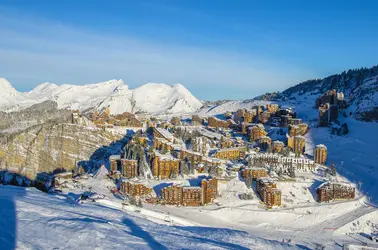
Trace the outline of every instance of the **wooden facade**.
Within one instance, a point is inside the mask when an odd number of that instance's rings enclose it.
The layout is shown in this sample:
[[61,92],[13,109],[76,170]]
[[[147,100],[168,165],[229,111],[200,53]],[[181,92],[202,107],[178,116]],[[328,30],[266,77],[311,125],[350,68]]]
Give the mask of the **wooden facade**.
[[122,173],[123,176],[127,178],[133,178],[138,176],[138,162],[137,160],[121,159]]

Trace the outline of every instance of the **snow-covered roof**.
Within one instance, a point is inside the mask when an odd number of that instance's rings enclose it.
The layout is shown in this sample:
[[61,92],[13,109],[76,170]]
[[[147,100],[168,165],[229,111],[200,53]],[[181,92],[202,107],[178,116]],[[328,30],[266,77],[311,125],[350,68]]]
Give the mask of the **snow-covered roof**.
[[327,147],[323,144],[319,144],[314,147],[319,148],[323,148],[327,149]]
[[165,139],[169,140],[173,140],[174,138],[174,137],[168,130],[161,128],[155,128]]
[[244,150],[242,151],[246,150],[246,147],[234,147],[230,148],[225,148],[219,149],[215,152],[223,152],[237,150]]
[[120,160],[121,158],[121,156],[119,155],[111,155],[109,158],[109,160]]
[[165,154],[162,154],[156,150],[154,150],[155,155],[158,157],[160,158],[158,159],[165,160],[175,160],[179,161],[180,160],[174,157],[170,154],[169,153]]

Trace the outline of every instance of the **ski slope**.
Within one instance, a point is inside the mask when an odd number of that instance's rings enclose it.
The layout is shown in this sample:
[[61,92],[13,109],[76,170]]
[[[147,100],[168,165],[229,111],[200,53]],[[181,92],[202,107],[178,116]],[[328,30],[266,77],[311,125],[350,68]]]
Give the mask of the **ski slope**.
[[99,204],[78,204],[67,196],[59,196],[43,193],[33,188],[28,188],[5,186],[0,186],[0,209],[1,213],[0,224],[0,248],[5,250],[16,249],[244,249],[288,249],[297,247],[271,240],[267,240],[254,236],[242,231],[222,228],[191,226],[172,226],[163,221],[152,222],[136,212],[125,212]]

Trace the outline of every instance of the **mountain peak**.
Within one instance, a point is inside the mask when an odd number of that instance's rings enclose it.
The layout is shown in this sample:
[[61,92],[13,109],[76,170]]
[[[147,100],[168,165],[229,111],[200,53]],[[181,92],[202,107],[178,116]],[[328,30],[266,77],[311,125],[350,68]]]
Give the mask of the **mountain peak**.
[[0,78],[0,87],[1,91],[0,92],[0,96],[16,96],[18,93],[13,87],[10,83],[9,81],[8,81],[4,78]]

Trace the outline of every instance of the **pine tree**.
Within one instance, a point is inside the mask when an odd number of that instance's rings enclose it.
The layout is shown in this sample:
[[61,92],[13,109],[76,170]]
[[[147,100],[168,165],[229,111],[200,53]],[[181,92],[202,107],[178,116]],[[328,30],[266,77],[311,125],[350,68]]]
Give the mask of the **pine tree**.
[[144,207],[143,206],[141,199],[139,199],[138,202],[137,206],[140,208]]
[[248,175],[246,179],[246,183],[245,181],[247,188],[252,188],[252,186],[253,180],[251,175]]
[[336,172],[336,168],[334,164],[332,164],[331,168],[329,173],[331,174],[329,175],[336,176],[337,170]]
[[166,154],[168,152],[168,148],[166,144],[164,144],[164,145],[161,152],[162,154]]

